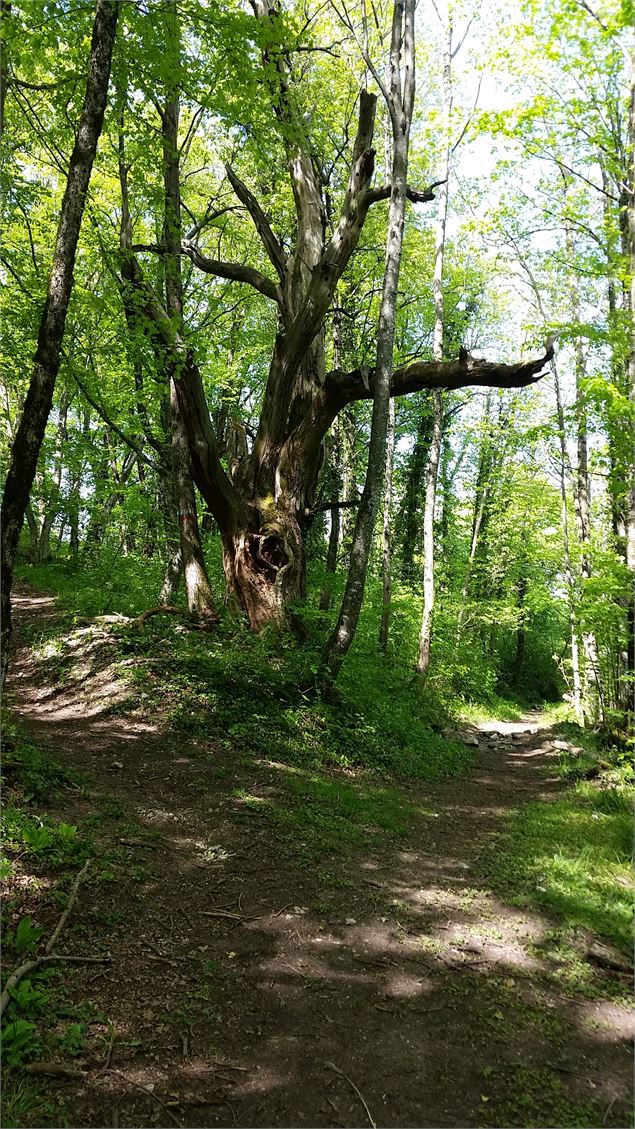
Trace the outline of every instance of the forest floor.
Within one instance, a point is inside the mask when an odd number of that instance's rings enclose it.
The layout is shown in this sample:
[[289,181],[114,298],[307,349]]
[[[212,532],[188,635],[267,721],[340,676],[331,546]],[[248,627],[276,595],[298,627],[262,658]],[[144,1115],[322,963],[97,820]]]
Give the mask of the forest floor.
[[[6,1099],[4,1124],[92,1126],[627,1126],[631,1115],[633,1013],[625,998],[629,983],[611,946],[599,950],[590,930],[570,927],[541,907],[504,894],[495,878],[497,846],[512,813],[535,801],[554,802],[564,786],[554,767],[561,745],[537,711],[518,722],[489,723],[478,733],[473,769],[458,779],[355,791],[354,772],[315,773],[171,733],[157,712],[113,708],[126,691],[118,681],[105,631],[99,661],[89,660],[51,686],[33,648],[33,626],[56,619],[55,601],[20,587],[15,598],[17,643],[6,701],[33,742],[82,775],[83,787],[62,792],[47,807],[47,817],[72,823],[91,844],[89,868],[58,951],[112,959],[102,965],[60,964],[46,982],[55,1039],[37,1054],[68,1068],[68,1076],[23,1076]],[[57,882],[44,856],[39,864],[17,868],[8,886],[8,911],[31,912],[50,937],[65,900],[49,896]]]

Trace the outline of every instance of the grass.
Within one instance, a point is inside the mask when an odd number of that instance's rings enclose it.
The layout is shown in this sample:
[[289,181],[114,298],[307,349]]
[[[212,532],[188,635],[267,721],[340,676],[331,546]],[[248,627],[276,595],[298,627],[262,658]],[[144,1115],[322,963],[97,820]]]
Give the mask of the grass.
[[282,777],[283,789],[274,800],[239,788],[232,795],[240,810],[266,818],[276,826],[280,842],[287,844],[297,857],[297,847],[301,848],[303,860],[307,863],[319,862],[349,846],[360,846],[371,842],[381,833],[395,839],[410,835],[420,812],[399,789],[362,778],[356,781],[343,781],[339,775],[331,777],[300,769],[268,763],[270,768],[278,769]]
[[530,1125],[538,1129],[593,1129],[601,1124],[603,1110],[594,1102],[575,1103],[569,1098],[563,1084],[555,1073],[546,1068],[511,1064],[503,1067],[488,1069],[484,1077],[479,1120],[484,1125],[522,1127]]
[[[14,719],[3,718],[4,757],[2,767],[3,799],[2,824],[3,854],[0,873],[5,886],[2,926],[2,946],[5,976],[26,960],[41,953],[53,924],[46,929],[38,923],[42,916],[56,923],[67,903],[71,882],[87,858],[94,857],[93,878],[98,881],[115,852],[104,852],[97,860],[92,819],[70,824],[47,810],[52,801],[65,797],[64,807],[69,807],[69,798],[83,792],[83,777],[62,765],[49,751],[26,736]],[[11,991],[11,999],[3,1015],[1,1042],[3,1073],[3,1126],[53,1126],[66,1123],[60,1108],[35,1082],[26,1081],[21,1074],[24,1065],[35,1058],[75,1057],[96,1036],[88,1024],[108,1024],[89,1004],[70,1005],[64,974],[60,966],[48,965],[30,972]],[[123,856],[120,869],[131,868]],[[71,921],[66,930],[70,932],[76,924]]]
[[298,645],[292,636],[255,635],[234,623],[225,623],[213,634],[175,632],[173,623],[154,621],[145,633],[117,628],[121,649],[130,665],[126,668],[137,687],[137,707],[144,712],[160,710],[172,729],[204,746],[238,750],[249,758],[263,757],[306,769],[354,768],[385,779],[429,779],[462,773],[471,763],[472,753],[459,741],[446,741],[435,728],[428,703],[393,672],[375,668],[360,673],[356,666],[348,674],[335,701],[326,701],[300,688],[309,685],[317,658],[317,644]]
[[62,607],[73,614],[87,617],[115,613],[137,615],[153,603],[153,595],[160,587],[162,565],[158,559],[140,560],[133,555],[123,557],[118,547],[104,547],[92,557],[85,553],[79,561],[59,559],[40,566],[30,565],[20,562],[16,567],[16,575],[39,590],[57,597]]
[[512,899],[548,907],[571,925],[584,927],[609,940],[626,953],[632,953],[632,926],[635,901],[632,871],[633,845],[633,807],[634,791],[629,778],[631,773],[621,767],[618,753],[612,765],[602,769],[599,780],[579,779],[580,772],[598,760],[600,746],[597,738],[567,723],[555,728],[582,749],[582,755],[575,757],[563,750],[558,769],[568,784],[553,801],[531,803],[513,813],[503,838],[484,860],[486,872],[496,888]]

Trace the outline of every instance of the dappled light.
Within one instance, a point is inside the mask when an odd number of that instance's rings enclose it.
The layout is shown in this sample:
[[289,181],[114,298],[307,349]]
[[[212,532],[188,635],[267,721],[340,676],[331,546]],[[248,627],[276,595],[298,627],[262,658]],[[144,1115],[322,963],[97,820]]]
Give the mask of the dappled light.
[[2,325],[0,683],[2,698],[1,1016],[2,1126],[20,1129],[628,1129],[634,1114],[633,873],[635,586],[635,99],[631,0],[389,0],[0,0],[0,321]]
[[[71,1086],[74,1124],[121,1124],[245,1125],[270,1124],[358,1125],[364,1113],[354,1082],[378,1125],[495,1125],[515,1078],[534,1105],[564,1112],[620,1127],[628,1102],[634,1015],[625,1003],[620,972],[588,962],[588,933],[562,926],[535,903],[510,904],[489,861],[521,801],[548,802],[560,833],[576,834],[592,813],[571,811],[558,823],[561,789],[548,722],[495,724],[497,736],[481,749],[471,775],[410,790],[400,803],[391,787],[264,758],[233,759],[220,783],[211,777],[205,740],[181,741],[175,757],[171,737],[156,726],[131,730],[122,753],[119,719],[76,712],[76,684],[60,686],[58,703],[63,719],[38,698],[37,665],[25,666],[11,682],[12,704],[29,719],[30,731],[45,744],[62,739],[73,764],[90,764],[89,810],[122,811],[120,817],[91,824],[101,845],[68,935],[67,949],[93,954],[96,943],[109,961],[101,967],[76,965],[70,995],[92,1011],[79,1057],[82,1079],[46,1083],[67,1104]],[[35,880],[17,864],[11,890],[27,892]],[[451,1055],[456,1082],[451,1098],[442,1082]],[[52,886],[47,878],[32,891],[38,899]],[[521,1105],[510,1123],[522,1124]]]

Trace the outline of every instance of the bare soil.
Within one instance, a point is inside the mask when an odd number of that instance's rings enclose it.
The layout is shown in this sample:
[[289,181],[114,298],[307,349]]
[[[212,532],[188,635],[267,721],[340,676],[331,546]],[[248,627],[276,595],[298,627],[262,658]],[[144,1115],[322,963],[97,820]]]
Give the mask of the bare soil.
[[[349,1126],[628,1125],[632,1093],[632,1015],[622,1004],[553,987],[554,958],[540,947],[554,924],[543,911],[508,905],[489,888],[480,862],[514,808],[557,791],[552,737],[537,714],[516,725],[489,726],[495,738],[481,736],[470,775],[406,790],[423,813],[410,840],[378,834],[371,849],[348,845],[315,869],[278,838],[275,824],[236,798],[236,788],[271,801],[284,790],[285,766],[245,762],[239,751],[202,749],[165,731],[158,719],[110,712],[120,692],[105,637],[102,662],[88,662],[80,676],[48,686],[20,628],[56,614],[53,601],[21,589],[16,596],[17,646],[7,699],[32,736],[88,778],[88,793],[66,794],[57,814],[74,823],[117,801],[124,817],[98,820],[94,833],[102,852],[118,848],[125,863],[114,882],[103,879],[96,860],[65,933],[66,951],[112,955],[108,966],[69,966],[65,974],[71,999],[89,1001],[111,1026],[95,1023],[87,1050],[73,1062],[86,1072],[77,1079],[47,1079],[48,1091],[72,1126]],[[49,931],[60,913],[53,902],[39,916]],[[127,820],[143,828],[144,836],[123,832]]]

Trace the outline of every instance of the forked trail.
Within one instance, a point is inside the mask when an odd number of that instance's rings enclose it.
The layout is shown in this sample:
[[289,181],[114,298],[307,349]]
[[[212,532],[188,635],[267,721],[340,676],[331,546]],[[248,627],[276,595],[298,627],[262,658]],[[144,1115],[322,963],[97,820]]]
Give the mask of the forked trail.
[[[497,724],[498,738],[482,737],[471,775],[406,791],[418,811],[415,831],[405,840],[382,834],[307,867],[300,835],[296,853],[282,848],[274,822],[258,811],[285,801],[289,769],[281,764],[245,762],[239,752],[190,746],[162,729],[156,719],[111,712],[123,692],[116,679],[105,639],[99,664],[87,656],[81,673],[56,685],[47,684],[30,648],[35,625],[56,614],[53,601],[21,591],[15,599],[20,642],[11,674],[9,699],[33,737],[86,776],[87,790],[66,796],[52,811],[75,824],[92,817],[98,850],[66,931],[66,951],[110,953],[113,962],[97,973],[94,966],[75,966],[67,979],[71,998],[87,1000],[109,1024],[93,1024],[79,1079],[49,1079],[71,1126],[357,1126],[628,1125],[631,1092],[633,1015],[610,998],[611,972],[598,972],[596,994],[583,995],[568,986],[551,943],[555,923],[542,911],[509,905],[489,888],[483,861],[513,808],[556,792],[553,739],[537,714],[514,726]],[[41,916],[48,929],[60,912],[52,903]]]

